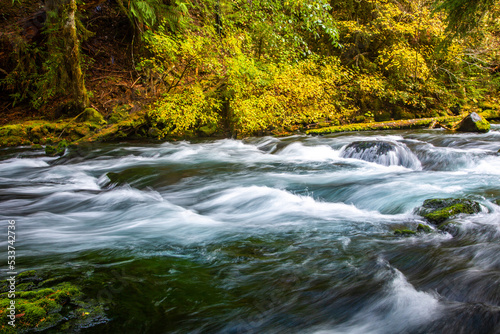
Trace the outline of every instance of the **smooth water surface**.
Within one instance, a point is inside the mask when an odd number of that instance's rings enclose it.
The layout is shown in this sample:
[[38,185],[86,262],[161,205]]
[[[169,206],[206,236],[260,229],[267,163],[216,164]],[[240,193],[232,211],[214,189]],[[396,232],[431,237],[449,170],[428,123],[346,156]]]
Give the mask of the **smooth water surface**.
[[[57,158],[45,157],[42,150],[4,149],[0,151],[0,218],[5,231],[8,219],[16,219],[17,268],[51,271],[85,278],[86,292],[108,302],[109,322],[83,331],[91,333],[355,333],[500,333],[500,154],[500,126],[494,125],[488,134],[459,134],[436,130],[353,133],[315,137],[259,138],[154,144],[102,144],[85,146]],[[395,236],[394,229],[413,228],[425,220],[413,212],[427,198],[469,197],[482,203],[482,213],[455,218],[460,230],[453,236],[439,231],[407,237]],[[348,149],[348,144],[359,141],[378,141],[395,148],[385,154]],[[0,248],[7,249],[7,240],[0,240]]]

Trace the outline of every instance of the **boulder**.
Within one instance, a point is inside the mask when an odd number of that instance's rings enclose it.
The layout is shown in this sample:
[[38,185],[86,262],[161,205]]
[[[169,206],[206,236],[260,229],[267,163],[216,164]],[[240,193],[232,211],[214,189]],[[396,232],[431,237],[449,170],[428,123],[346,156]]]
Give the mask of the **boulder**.
[[387,166],[394,165],[398,165],[413,169],[417,169],[421,168],[421,164],[417,157],[402,143],[381,141],[356,141],[344,147],[340,154],[341,157],[348,158],[358,159],[375,163]]
[[79,120],[100,124],[105,124],[106,122],[103,117],[98,111],[93,108],[86,108],[79,119]]
[[461,121],[457,128],[457,131],[466,132],[474,132],[485,133],[489,131],[490,127],[490,123],[475,112],[472,112]]
[[473,214],[478,213],[482,210],[478,202],[466,199],[446,198],[448,199],[431,199],[424,201],[422,207],[417,210],[417,213],[424,217],[429,222],[436,225],[440,225],[449,219],[461,214]]

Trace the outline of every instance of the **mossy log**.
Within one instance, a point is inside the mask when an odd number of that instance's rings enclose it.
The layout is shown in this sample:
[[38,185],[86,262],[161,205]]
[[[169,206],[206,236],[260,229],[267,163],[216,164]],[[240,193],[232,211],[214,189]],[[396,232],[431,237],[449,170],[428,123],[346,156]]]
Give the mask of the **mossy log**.
[[306,131],[307,134],[318,135],[332,133],[355,131],[386,130],[395,129],[408,129],[429,127],[433,122],[442,123],[457,122],[461,120],[462,116],[446,116],[445,117],[402,120],[386,122],[359,123],[328,127]]

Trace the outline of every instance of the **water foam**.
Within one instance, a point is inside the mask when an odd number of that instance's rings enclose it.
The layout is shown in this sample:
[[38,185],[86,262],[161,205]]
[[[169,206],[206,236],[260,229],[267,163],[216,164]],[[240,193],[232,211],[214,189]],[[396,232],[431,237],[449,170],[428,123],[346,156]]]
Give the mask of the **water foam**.
[[380,334],[404,333],[411,330],[420,325],[424,325],[437,318],[441,315],[442,307],[439,303],[437,295],[421,291],[416,290],[414,286],[408,282],[403,274],[395,268],[393,277],[386,285],[384,296],[374,301],[371,305],[367,306],[345,323],[329,329],[323,329],[313,332],[317,334],[351,334],[355,333]]

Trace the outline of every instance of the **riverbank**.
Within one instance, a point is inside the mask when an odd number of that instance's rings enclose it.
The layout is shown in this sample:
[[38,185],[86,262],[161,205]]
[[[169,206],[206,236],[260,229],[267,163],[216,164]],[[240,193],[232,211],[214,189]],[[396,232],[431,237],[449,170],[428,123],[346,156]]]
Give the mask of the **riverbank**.
[[[81,119],[63,119],[55,121],[37,120],[32,120],[14,124],[0,126],[0,147],[27,146],[56,145],[63,141],[77,145],[81,143],[104,142],[110,142],[122,140],[144,140],[159,141],[158,128],[148,124],[147,112],[139,112],[119,118],[110,118],[106,121],[101,117],[88,117]],[[261,134],[283,136],[301,133],[319,135],[342,132],[380,130],[389,130],[437,127],[451,128],[463,119],[465,115],[460,116],[448,116],[380,122],[353,123],[341,125],[320,127],[320,124],[310,125],[318,128],[312,129],[296,126],[288,130],[270,131]],[[224,138],[223,133],[210,133],[201,129],[188,136],[178,137],[173,136],[164,138],[164,140],[179,140],[211,137],[216,138]],[[500,110],[485,110],[479,113],[485,119],[491,121],[500,120]]]

